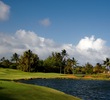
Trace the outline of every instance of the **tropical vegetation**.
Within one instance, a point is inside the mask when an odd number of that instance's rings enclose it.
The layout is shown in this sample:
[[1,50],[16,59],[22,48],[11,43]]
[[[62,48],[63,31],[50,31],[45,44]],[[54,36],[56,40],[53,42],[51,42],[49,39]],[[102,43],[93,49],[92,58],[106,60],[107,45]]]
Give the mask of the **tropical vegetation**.
[[34,53],[30,50],[25,51],[22,55],[20,55],[16,53],[14,53],[10,59],[6,59],[5,57],[2,57],[0,61],[0,67],[4,68],[8,68],[17,69],[21,70],[25,72],[43,72],[47,73],[50,72],[66,74],[93,74],[104,73],[108,73],[110,70],[110,59],[108,58],[107,58],[103,61],[104,63],[102,64],[98,63],[95,65],[94,66],[91,64],[89,62],[84,65],[80,66],[82,65],[79,66],[78,61],[73,57],[74,58],[70,58],[66,50],[64,49],[60,52],[52,52],[50,56],[49,56],[45,59],[44,60],[40,59],[38,55]]

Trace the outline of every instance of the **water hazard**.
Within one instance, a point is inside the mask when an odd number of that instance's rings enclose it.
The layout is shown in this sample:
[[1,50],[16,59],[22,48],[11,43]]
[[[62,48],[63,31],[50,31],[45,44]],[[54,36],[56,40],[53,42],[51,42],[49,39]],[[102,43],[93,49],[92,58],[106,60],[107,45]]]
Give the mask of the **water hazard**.
[[110,100],[110,81],[106,81],[92,80],[81,80],[65,79],[36,79],[32,80],[21,80],[21,82],[29,84],[34,84],[48,87],[56,89],[64,92],[68,94],[70,94],[74,96],[76,96],[82,99],[83,100]]

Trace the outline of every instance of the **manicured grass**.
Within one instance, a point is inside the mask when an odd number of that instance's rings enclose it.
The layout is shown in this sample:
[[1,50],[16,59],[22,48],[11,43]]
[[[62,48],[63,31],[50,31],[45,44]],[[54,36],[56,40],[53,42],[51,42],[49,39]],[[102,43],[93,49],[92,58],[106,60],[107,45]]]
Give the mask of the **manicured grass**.
[[23,79],[38,78],[66,78],[81,79],[90,79],[105,80],[110,80],[110,74],[92,74],[94,75],[87,74],[89,75],[81,74],[74,74],[76,75],[70,74],[65,74],[51,73],[38,73],[40,72],[34,73],[24,72],[19,70],[9,69],[0,68],[0,79],[11,80]]
[[62,92],[52,89],[40,86],[34,85],[25,84],[12,81],[15,80],[22,79],[39,78],[65,78],[82,79],[95,79],[106,80],[110,80],[110,74],[104,74],[84,75],[80,74],[74,75],[70,74],[70,75],[61,74],[53,73],[35,73],[23,72],[19,70],[8,69],[0,68],[0,100],[81,100],[79,99],[74,97],[66,94]]
[[[65,94],[65,93],[49,88],[35,85],[24,84],[22,83],[12,81],[13,80],[20,79],[38,78],[59,78],[64,77],[66,76],[62,74],[50,73],[31,73],[19,71],[20,70],[6,69],[0,68],[0,100],[81,100],[73,96]],[[11,80],[11,81],[7,81],[10,80]]]
[[60,92],[56,90],[44,87],[32,85],[20,83],[13,82],[7,81],[0,81],[0,100],[80,100],[72,96],[66,94],[62,92]]
[[13,80],[20,79],[24,79],[37,78],[59,78],[63,77],[62,78],[66,76],[64,74],[52,73],[38,73],[40,72],[35,73],[23,72],[19,70],[9,69],[0,68],[0,79],[6,79]]

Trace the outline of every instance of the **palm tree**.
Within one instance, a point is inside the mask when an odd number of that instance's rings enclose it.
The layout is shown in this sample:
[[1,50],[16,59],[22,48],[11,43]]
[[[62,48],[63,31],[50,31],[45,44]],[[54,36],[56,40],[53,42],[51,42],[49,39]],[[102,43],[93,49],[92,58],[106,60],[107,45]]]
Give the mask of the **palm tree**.
[[31,65],[30,64],[31,60],[32,52],[33,51],[29,50],[25,52],[24,55],[26,59],[27,57],[27,66],[29,73],[31,68],[30,69]]
[[65,72],[68,73],[73,73],[74,66],[75,67],[76,67],[78,63],[77,64],[77,60],[73,57],[72,59],[68,58],[66,62]]
[[108,58],[106,58],[105,62],[104,60],[104,65],[109,66],[110,66],[110,59]]
[[98,63],[94,66],[93,71],[95,74],[98,73],[102,73],[103,71],[102,65],[99,63]]
[[5,57],[2,57],[0,60],[2,63],[5,59]]
[[73,56],[72,61],[73,66],[71,67],[76,67],[78,63],[76,62],[78,62]]
[[62,59],[62,66],[60,66],[60,72],[61,74],[63,68],[64,72],[65,74],[65,69],[67,58],[68,55],[65,49],[63,49],[61,53]]
[[107,70],[109,70],[108,73],[110,70],[110,59],[108,58],[106,58],[105,62],[104,60],[104,65],[105,65]]
[[87,74],[92,74],[93,72],[93,68],[92,64],[90,64],[89,62],[85,64],[85,70]]
[[67,53],[65,49],[63,49],[61,53],[61,54],[63,58],[67,56]]
[[39,57],[37,56],[38,55],[31,52],[33,51],[30,50],[26,51],[24,53],[20,58],[19,63],[19,67],[17,67],[23,71],[28,72],[35,71],[36,69],[37,63],[38,65]]
[[59,53],[55,53],[58,66],[60,67],[60,75],[62,71],[62,70],[61,66],[62,68],[62,57],[61,53],[57,52]]
[[66,67],[64,69],[64,73],[71,74],[72,73],[72,69],[73,63],[72,59],[68,58],[66,63]]
[[16,53],[15,52],[11,58],[11,60],[16,62],[17,65],[19,59],[19,55]]

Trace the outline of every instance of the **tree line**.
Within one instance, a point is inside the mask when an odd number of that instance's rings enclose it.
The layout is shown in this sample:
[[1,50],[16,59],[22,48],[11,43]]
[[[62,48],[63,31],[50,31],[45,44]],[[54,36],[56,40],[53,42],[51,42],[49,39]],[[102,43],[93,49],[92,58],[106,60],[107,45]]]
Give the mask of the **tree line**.
[[87,63],[83,66],[78,66],[78,61],[73,57],[74,58],[69,58],[69,56],[64,48],[63,50],[60,51],[62,52],[52,52],[50,56],[49,56],[44,60],[40,59],[38,55],[34,53],[30,50],[25,51],[22,55],[19,55],[16,53],[13,54],[10,60],[5,58],[6,57],[2,57],[0,61],[0,67],[7,68],[17,69],[21,70],[25,72],[46,72],[44,73],[51,72],[59,73],[70,74],[94,74],[108,72],[110,69],[110,59],[108,58],[107,57],[103,64],[97,63],[94,67],[92,64],[88,63]]

